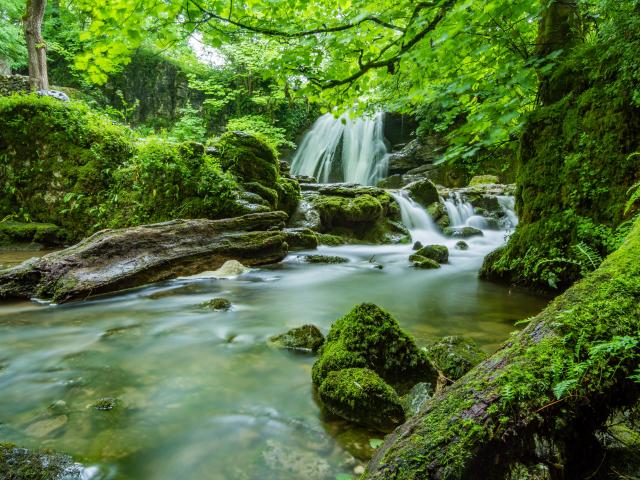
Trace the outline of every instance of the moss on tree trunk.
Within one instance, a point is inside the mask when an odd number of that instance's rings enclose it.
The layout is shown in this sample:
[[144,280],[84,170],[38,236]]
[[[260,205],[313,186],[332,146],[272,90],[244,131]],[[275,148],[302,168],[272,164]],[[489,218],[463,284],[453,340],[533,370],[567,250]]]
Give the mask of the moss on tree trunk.
[[364,479],[426,479],[519,478],[516,470],[541,469],[547,472],[545,478],[584,478],[599,466],[600,459],[593,433],[614,409],[631,404],[638,399],[640,388],[629,376],[638,369],[640,354],[640,220],[622,247],[607,258],[600,268],[560,296],[493,355],[426,404],[421,413],[400,427],[389,437],[371,462]]

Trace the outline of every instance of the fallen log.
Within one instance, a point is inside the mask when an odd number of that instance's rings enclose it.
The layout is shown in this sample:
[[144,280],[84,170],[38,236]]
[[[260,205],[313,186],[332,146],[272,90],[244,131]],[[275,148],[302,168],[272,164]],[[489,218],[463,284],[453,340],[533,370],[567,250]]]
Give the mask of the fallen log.
[[420,413],[395,430],[375,454],[362,478],[370,480],[439,479],[590,479],[603,458],[601,448],[594,434],[612,412],[632,404],[639,398],[640,318],[640,222],[637,222],[624,245],[606,259],[598,269],[557,298],[541,313],[530,320],[527,327],[513,336],[495,353],[455,383],[428,401]]
[[266,212],[219,220],[178,220],[123,229],[100,231],[69,248],[27,261],[13,268],[0,272],[0,298],[38,298],[60,303],[138,286],[149,283],[219,268],[227,260],[235,259],[248,266],[275,263],[283,259],[287,253],[286,236],[281,230],[287,217],[285,212]]

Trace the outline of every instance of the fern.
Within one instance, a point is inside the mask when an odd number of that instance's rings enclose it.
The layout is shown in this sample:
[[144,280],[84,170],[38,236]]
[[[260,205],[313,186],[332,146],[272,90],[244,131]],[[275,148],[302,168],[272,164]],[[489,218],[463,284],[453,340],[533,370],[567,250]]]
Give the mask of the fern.
[[[625,209],[624,213],[627,214],[631,209],[640,199],[640,181],[638,181],[629,189],[627,193],[629,196],[629,198],[625,205]],[[628,158],[629,160],[637,156],[640,156],[640,152],[636,152],[631,154]]]
[[594,248],[583,242],[581,242],[572,247],[573,248],[579,259],[581,265],[591,271],[595,270],[599,267],[603,260],[601,255]]

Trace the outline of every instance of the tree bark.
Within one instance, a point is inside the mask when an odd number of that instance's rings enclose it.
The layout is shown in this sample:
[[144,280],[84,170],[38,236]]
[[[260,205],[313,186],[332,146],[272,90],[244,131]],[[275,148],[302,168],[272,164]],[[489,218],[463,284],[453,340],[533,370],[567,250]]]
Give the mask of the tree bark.
[[47,90],[49,86],[47,66],[46,45],[42,36],[42,25],[46,8],[47,0],[27,0],[26,14],[23,18],[23,25],[28,54],[28,64],[30,85],[33,90]]
[[265,212],[218,220],[181,220],[114,230],[103,230],[69,248],[27,261],[13,268],[0,272],[0,298],[40,298],[60,303],[139,286],[145,284],[217,269],[228,260],[237,260],[248,266],[277,263],[287,255],[286,234],[280,230],[287,218],[286,212]]
[[[631,405],[638,400],[640,385],[628,378],[639,366],[638,330],[640,322],[640,221],[638,221],[625,244],[606,259],[600,268],[562,294],[498,351],[451,386],[427,402],[422,411],[390,435],[370,463],[363,478],[369,480],[445,479],[449,480],[496,479],[567,479],[590,478],[603,458],[594,434],[615,409]],[[558,385],[574,375],[576,365],[586,366],[572,389],[559,394]],[[629,350],[620,349],[621,339],[630,339]]]

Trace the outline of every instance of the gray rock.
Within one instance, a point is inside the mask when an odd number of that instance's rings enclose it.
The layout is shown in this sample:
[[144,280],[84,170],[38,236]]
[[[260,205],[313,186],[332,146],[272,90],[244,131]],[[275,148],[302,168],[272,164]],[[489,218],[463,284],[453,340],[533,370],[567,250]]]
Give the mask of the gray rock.
[[468,238],[476,236],[483,236],[483,232],[475,227],[448,227],[443,229],[443,235],[454,238]]
[[54,98],[60,101],[66,102],[70,101],[68,95],[63,92],[54,90],[39,90],[35,93],[40,96],[45,96],[49,97]]
[[269,339],[270,343],[279,348],[307,352],[316,353],[324,342],[324,337],[318,328],[313,325],[305,325],[300,327],[294,328],[282,334],[274,336]]

